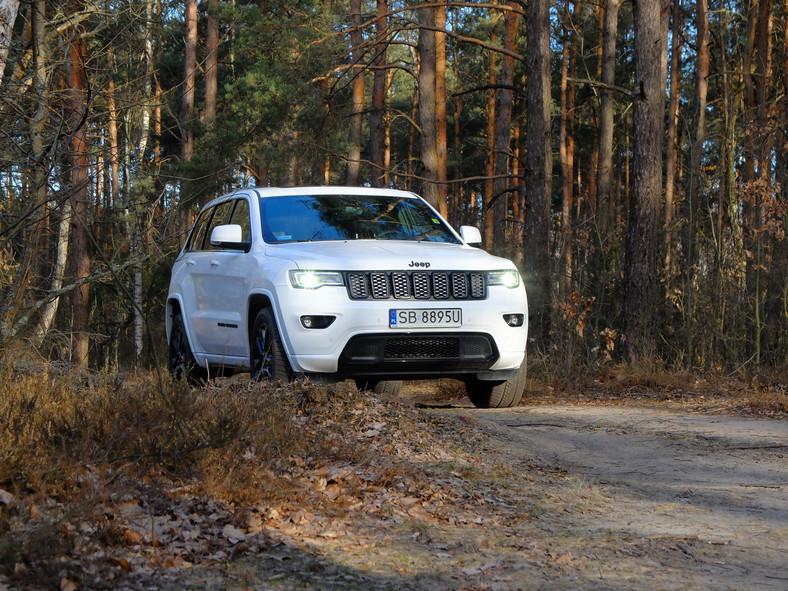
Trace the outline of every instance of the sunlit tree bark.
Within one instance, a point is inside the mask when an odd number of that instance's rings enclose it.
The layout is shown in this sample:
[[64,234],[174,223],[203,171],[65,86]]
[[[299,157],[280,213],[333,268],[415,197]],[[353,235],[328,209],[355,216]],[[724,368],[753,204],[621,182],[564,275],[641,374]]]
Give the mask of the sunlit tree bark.
[[615,199],[613,192],[613,144],[615,100],[612,88],[615,84],[616,41],[618,26],[618,13],[620,5],[620,0],[606,0],[604,14],[602,69],[602,80],[599,131],[599,155],[597,185],[597,223],[602,240],[605,241],[612,222]]
[[[219,5],[218,0],[208,0],[208,10],[206,44],[205,71],[205,124],[208,129],[212,129],[216,117],[217,101],[218,79],[218,55],[219,33],[219,25],[216,14]],[[146,36],[146,43],[150,40]]]
[[448,177],[447,126],[446,67],[446,36],[443,30],[446,26],[446,6],[442,4],[435,8],[436,41],[436,139],[437,177],[439,182],[437,187],[439,211],[444,218],[448,217],[448,205],[447,201],[448,187],[446,182]]
[[363,126],[364,92],[364,72],[362,63],[363,51],[363,33],[361,29],[362,19],[361,9],[362,5],[361,0],[352,0],[350,21],[351,27],[350,39],[353,50],[352,57],[353,66],[350,71],[352,78],[352,109],[350,121],[349,142],[347,165],[347,174],[346,181],[348,185],[357,185],[359,181],[361,158],[361,150]]
[[681,17],[681,0],[672,0],[671,35],[672,40],[671,45],[670,67],[669,98],[665,164],[666,170],[664,218],[665,250],[665,266],[669,275],[673,263],[672,259],[674,223],[675,193],[678,158],[677,141],[679,117],[681,76],[680,61],[683,25]]
[[[68,165],[68,175],[70,198],[72,202],[70,253],[71,268],[76,282],[88,277],[90,273],[90,262],[88,252],[87,219],[88,190],[88,146],[86,130],[87,104],[85,94],[86,75],[85,68],[86,49],[85,30],[82,24],[74,24],[69,41],[68,64],[68,88],[66,94],[66,117],[71,137],[69,146]],[[85,283],[73,291],[71,297],[72,311],[71,330],[72,334],[71,349],[71,361],[76,367],[87,368],[89,359],[89,284]],[[80,0],[73,0],[69,5],[70,14],[75,15],[85,7]]]
[[[182,91],[181,128],[181,163],[190,163],[194,150],[194,119],[197,66],[196,62],[198,33],[197,28],[197,0],[185,0],[186,41],[184,65],[184,75]],[[192,196],[192,185],[188,179],[182,179],[180,190],[180,210],[181,216],[180,239],[181,245],[185,242],[191,222]]]
[[[497,76],[497,52],[488,52],[488,73],[487,77],[489,89],[487,93],[486,109],[487,115],[486,137],[487,155],[485,170],[486,179],[484,184],[483,201],[483,243],[485,248],[489,250],[493,248],[494,222],[493,209],[495,160],[495,125],[496,93],[494,89]],[[497,43],[497,36],[493,30],[491,37],[491,43]]]
[[5,69],[6,61],[11,44],[12,34],[20,2],[17,0],[0,0],[0,85],[2,85],[3,73]]
[[[492,215],[494,227],[493,242],[493,251],[502,253],[507,243],[507,226],[509,193],[517,186],[509,176],[509,166],[511,151],[511,124],[513,100],[513,89],[515,60],[511,55],[505,54],[502,60],[495,116],[494,183]],[[511,11],[505,14],[504,48],[511,51],[515,50],[519,18],[517,12]]]
[[561,295],[567,294],[570,288],[574,262],[571,241],[574,198],[574,143],[573,130],[575,89],[572,80],[576,76],[574,71],[576,48],[575,34],[572,21],[572,14],[569,9],[569,0],[565,0],[563,11],[563,46],[561,66],[559,144],[562,178],[562,202],[560,236],[560,252],[561,260],[559,282]]
[[370,132],[370,159],[372,166],[372,170],[370,182],[372,186],[383,186],[386,169],[384,162],[385,156],[385,106],[387,73],[386,67],[387,33],[388,0],[377,0],[377,14],[375,32],[377,39],[374,58],[371,63],[373,70],[373,84],[369,122]]
[[418,113],[421,132],[421,159],[423,167],[423,178],[421,194],[436,210],[440,208],[440,196],[437,185],[438,177],[438,160],[436,138],[436,49],[434,7],[429,6],[418,8],[417,14],[420,27],[418,38],[419,62],[419,73],[418,77],[419,93]]

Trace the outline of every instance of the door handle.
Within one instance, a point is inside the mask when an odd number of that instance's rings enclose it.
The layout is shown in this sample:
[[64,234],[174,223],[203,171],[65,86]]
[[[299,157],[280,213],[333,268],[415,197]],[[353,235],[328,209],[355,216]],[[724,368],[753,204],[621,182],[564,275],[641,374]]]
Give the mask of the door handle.
[[187,259],[184,261],[186,265],[192,266],[196,264],[196,261],[193,259]]
[[219,266],[220,263],[219,260],[211,260],[210,263],[211,266],[214,267]]

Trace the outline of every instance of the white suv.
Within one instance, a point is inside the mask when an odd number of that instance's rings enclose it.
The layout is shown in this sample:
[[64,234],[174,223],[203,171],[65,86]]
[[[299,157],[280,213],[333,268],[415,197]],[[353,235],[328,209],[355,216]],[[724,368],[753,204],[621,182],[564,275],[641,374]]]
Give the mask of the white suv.
[[481,242],[478,229],[464,225],[457,234],[425,201],[413,193],[393,190],[343,187],[300,187],[283,189],[247,188],[211,201],[202,209],[173,268],[166,310],[169,368],[174,377],[197,383],[216,373],[246,369],[254,379],[288,380],[299,374],[319,382],[355,379],[359,386],[382,394],[397,395],[404,379],[456,378],[464,381],[471,401],[478,407],[506,407],[518,404],[524,390],[527,325],[527,297],[515,264],[471,246]]

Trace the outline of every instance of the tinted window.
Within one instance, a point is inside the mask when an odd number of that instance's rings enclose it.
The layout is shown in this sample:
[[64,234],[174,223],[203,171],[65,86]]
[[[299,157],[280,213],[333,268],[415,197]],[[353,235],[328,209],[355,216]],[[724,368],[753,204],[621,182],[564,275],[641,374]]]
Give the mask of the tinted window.
[[339,240],[408,240],[459,243],[450,230],[427,205],[418,199],[380,196],[306,195],[305,196],[260,197],[263,237],[269,243]]
[[216,205],[213,216],[208,227],[203,247],[206,250],[217,250],[220,248],[210,244],[210,237],[214,228],[228,223],[229,216],[232,210],[233,201],[227,201]]
[[205,235],[205,231],[211,217],[213,209],[202,211],[195,224],[185,250],[189,251],[200,250],[202,247],[203,240]]
[[248,202],[244,199],[238,199],[237,201],[229,223],[241,226],[242,232],[242,240],[245,242],[251,242],[251,227],[249,207]]

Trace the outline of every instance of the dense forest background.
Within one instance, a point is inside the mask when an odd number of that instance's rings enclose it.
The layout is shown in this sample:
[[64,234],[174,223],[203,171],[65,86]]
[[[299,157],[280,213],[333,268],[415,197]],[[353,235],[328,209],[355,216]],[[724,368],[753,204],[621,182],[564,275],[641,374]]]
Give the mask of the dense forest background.
[[198,207],[212,197],[245,185],[345,184],[396,187],[420,192],[453,223],[480,226],[487,250],[515,259],[523,272],[531,307],[531,347],[567,370],[616,358],[658,361],[668,367],[737,369],[750,365],[784,365],[788,359],[788,248],[783,227],[788,213],[788,6],[781,0],[537,0],[498,2],[324,1],[0,0],[0,351],[24,351],[82,366],[118,368],[164,364],[164,306],[171,265]]

